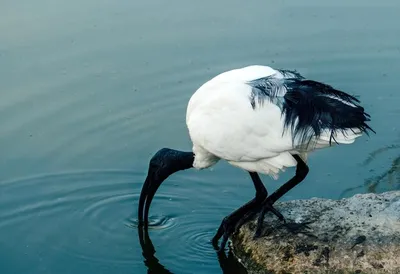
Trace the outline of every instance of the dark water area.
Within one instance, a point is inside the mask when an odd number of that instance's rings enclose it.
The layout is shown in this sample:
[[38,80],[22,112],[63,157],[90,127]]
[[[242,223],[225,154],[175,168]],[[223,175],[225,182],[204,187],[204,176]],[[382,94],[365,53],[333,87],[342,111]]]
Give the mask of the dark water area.
[[[269,65],[278,68],[296,69],[307,77],[325,82],[358,96],[372,117],[371,125],[378,134],[363,137],[352,145],[335,147],[313,153],[309,158],[310,173],[305,181],[282,198],[286,200],[316,197],[336,199],[362,193],[400,189],[400,99],[398,75],[400,68],[400,1],[388,0],[369,3],[360,0],[352,1],[321,2],[316,0],[296,1],[202,1],[198,2],[128,1],[14,1],[4,0],[0,6],[0,273],[165,273],[162,267],[173,273],[224,273],[242,273],[233,258],[217,256],[210,242],[223,217],[253,197],[254,190],[248,174],[223,162],[208,170],[189,170],[175,174],[162,185],[154,199],[150,213],[151,225],[148,235],[137,235],[137,204],[150,157],[162,146],[189,151],[191,146],[185,123],[186,106],[191,95],[205,81],[223,71],[252,64]],[[292,176],[294,170],[290,169],[275,182],[267,176],[261,177],[270,193]]]

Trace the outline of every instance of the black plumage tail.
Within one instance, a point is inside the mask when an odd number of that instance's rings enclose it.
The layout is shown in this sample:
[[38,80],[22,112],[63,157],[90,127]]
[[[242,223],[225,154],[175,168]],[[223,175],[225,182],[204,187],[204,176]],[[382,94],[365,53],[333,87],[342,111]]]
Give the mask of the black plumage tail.
[[354,130],[358,129],[368,135],[368,131],[376,132],[366,123],[370,120],[370,116],[365,112],[358,99],[344,92],[337,90],[330,86],[319,82],[303,79],[282,79],[284,85],[287,91],[284,96],[284,101],[282,107],[282,111],[285,116],[285,128],[291,128],[293,133],[293,139],[298,138],[301,144],[308,143],[313,138],[318,138],[324,130],[330,130],[331,142],[337,132],[343,132],[350,129]]

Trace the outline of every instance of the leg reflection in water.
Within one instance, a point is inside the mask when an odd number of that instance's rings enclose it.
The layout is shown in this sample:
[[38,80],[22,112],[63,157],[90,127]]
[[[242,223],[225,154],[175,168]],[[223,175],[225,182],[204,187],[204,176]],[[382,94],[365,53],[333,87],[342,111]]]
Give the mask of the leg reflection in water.
[[[148,229],[142,225],[138,225],[138,231],[139,239],[142,250],[142,254],[144,258],[144,263],[148,269],[148,274],[170,274],[174,273],[164,267],[155,256],[156,251],[152,242],[149,236]],[[247,273],[246,269],[237,261],[229,249],[228,256],[223,252],[216,252],[217,257],[223,274],[243,274]],[[212,248],[211,243],[209,248]]]

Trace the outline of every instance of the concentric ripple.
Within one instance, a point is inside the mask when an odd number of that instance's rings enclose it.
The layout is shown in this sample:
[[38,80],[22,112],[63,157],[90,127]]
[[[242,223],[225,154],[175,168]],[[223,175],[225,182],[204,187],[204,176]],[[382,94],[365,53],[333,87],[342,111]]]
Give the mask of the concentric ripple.
[[[0,234],[5,235],[12,231],[13,239],[25,239],[19,243],[28,247],[35,253],[48,254],[53,253],[57,257],[61,255],[71,260],[78,259],[105,264],[110,263],[115,264],[140,265],[141,260],[136,232],[132,233],[132,228],[127,227],[136,216],[136,203],[141,185],[135,182],[141,181],[142,175],[124,171],[91,171],[86,172],[46,175],[14,181],[6,182],[1,185],[2,193],[0,217]],[[174,226],[175,217],[158,215],[151,217],[153,227],[164,230]],[[176,195],[170,196],[166,195],[157,195],[156,200],[160,202],[166,201],[172,207],[178,208],[182,199]],[[11,239],[4,244],[13,245]]]
[[[137,218],[137,205],[144,174],[121,170],[93,171],[44,175],[5,182],[1,184],[0,219],[0,235],[12,234],[13,238],[1,240],[4,245],[13,247],[29,256],[39,255],[44,258],[50,258],[55,264],[61,260],[74,262],[68,266],[71,270],[86,264],[101,266],[112,265],[121,269],[132,267],[139,270],[144,268],[142,253],[137,234],[138,225]],[[178,271],[192,264],[200,264],[205,270],[218,268],[215,252],[210,242],[220,221],[215,213],[221,210],[209,193],[203,182],[178,176],[170,179],[157,193],[151,206],[149,220],[149,233],[160,259],[170,268]],[[192,184],[205,191],[198,191],[195,196],[191,189]],[[196,203],[189,202],[196,197]]]

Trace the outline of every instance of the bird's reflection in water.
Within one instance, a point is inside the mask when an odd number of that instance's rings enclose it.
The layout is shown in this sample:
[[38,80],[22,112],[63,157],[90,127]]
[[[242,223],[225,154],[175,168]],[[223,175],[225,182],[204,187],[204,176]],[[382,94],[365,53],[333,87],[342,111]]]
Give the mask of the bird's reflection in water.
[[144,226],[140,225],[138,227],[138,231],[139,239],[142,250],[142,254],[144,258],[144,262],[146,266],[148,269],[148,273],[160,274],[167,273],[172,273],[163,266],[155,256],[156,252],[148,233],[148,229],[143,227]]
[[[161,264],[155,255],[156,251],[152,242],[149,236],[148,229],[143,227],[142,225],[138,225],[138,231],[139,239],[142,250],[142,254],[144,258],[144,263],[148,269],[147,273],[156,274],[160,274],[173,273]],[[239,263],[233,255],[230,249],[227,256],[225,252],[215,252],[223,274],[243,274],[247,273],[246,269]],[[209,247],[212,248],[211,242]]]

